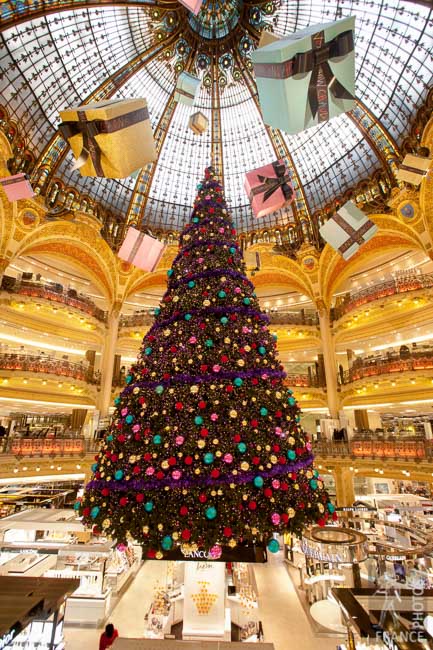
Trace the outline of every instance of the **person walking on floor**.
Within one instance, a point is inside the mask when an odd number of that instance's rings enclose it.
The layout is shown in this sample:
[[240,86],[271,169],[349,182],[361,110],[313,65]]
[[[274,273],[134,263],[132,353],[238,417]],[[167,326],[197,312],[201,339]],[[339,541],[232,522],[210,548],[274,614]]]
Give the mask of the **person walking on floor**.
[[105,631],[101,634],[99,644],[99,650],[105,650],[110,647],[111,647],[114,641],[119,635],[117,629],[115,629],[113,624],[110,623],[105,626]]

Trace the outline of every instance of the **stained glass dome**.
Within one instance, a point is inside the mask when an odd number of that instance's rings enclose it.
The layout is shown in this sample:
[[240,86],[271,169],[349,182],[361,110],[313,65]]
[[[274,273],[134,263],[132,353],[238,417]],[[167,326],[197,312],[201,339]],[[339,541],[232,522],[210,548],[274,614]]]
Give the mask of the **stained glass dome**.
[[[385,185],[395,183],[395,170],[402,153],[402,143],[432,83],[433,11],[427,4],[400,0],[283,0],[267,2],[205,0],[197,17],[175,0],[125,0],[120,6],[96,0],[18,0],[2,1],[1,87],[2,125],[13,123],[32,155],[31,172],[38,191],[52,207],[61,193],[73,189],[71,202],[97,205],[117,218],[120,223],[139,223],[164,231],[177,231],[188,220],[198,178],[211,162],[223,178],[226,196],[240,232],[277,225],[290,229],[314,229],[315,215],[329,202],[377,172]],[[264,29],[283,36],[311,25],[355,15],[356,107],[351,112],[292,136],[263,124],[250,56]],[[82,102],[125,97],[146,97],[158,150],[158,160],[125,180],[82,178],[73,167],[73,156],[57,132],[59,109]],[[253,215],[243,185],[245,172],[280,158],[287,162],[297,195],[293,206],[276,212],[258,221]],[[173,97],[177,77],[183,69],[200,77],[200,93],[193,108],[177,103]],[[209,118],[209,129],[198,137],[188,128],[188,117],[198,109]]]

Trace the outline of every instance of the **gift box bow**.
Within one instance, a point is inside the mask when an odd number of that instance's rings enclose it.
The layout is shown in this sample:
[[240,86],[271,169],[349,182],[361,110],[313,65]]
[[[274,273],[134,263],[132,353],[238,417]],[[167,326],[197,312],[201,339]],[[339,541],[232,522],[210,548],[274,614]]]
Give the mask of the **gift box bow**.
[[78,121],[69,121],[61,123],[58,128],[63,138],[67,140],[77,135],[81,134],[83,138],[82,149],[80,154],[76,161],[75,169],[81,167],[86,163],[90,155],[94,167],[97,174],[103,178],[104,174],[101,164],[101,158],[102,152],[95,136],[102,134],[109,134],[147,120],[149,119],[149,113],[147,107],[144,107],[120,116],[115,117],[109,120],[105,120],[101,119],[88,121],[85,111],[78,111]]
[[312,49],[303,53],[298,53],[289,60],[279,63],[255,63],[254,68],[256,75],[264,78],[285,79],[300,74],[311,73],[308,90],[308,100],[312,115],[314,118],[319,110],[319,102],[324,105],[324,114],[319,121],[326,121],[329,117],[327,93],[320,92],[320,75],[323,75],[327,87],[335,99],[354,99],[353,95],[337,80],[330,67],[329,60],[335,58],[345,56],[354,50],[353,30],[343,32],[330,41],[325,43],[325,34],[323,30],[311,36]]
[[250,195],[250,201],[253,196],[264,193],[263,202],[266,202],[278,189],[282,190],[284,197],[286,201],[292,198],[293,194],[293,189],[290,183],[291,179],[289,175],[286,174],[286,168],[284,164],[279,164],[273,163],[273,168],[277,177],[268,177],[261,175],[257,175],[261,185],[252,188]]
[[369,219],[358,229],[353,228],[350,224],[346,222],[342,216],[337,213],[332,216],[332,218],[339,227],[348,235],[348,239],[337,249],[343,254],[354,244],[358,244],[359,247],[365,242],[364,235],[375,225]]

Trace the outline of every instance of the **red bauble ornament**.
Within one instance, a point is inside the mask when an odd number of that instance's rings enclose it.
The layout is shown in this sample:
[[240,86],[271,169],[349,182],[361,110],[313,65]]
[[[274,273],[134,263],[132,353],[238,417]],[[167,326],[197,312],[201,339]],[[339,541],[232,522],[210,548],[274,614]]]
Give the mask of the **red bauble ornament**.
[[200,435],[203,437],[207,437],[209,433],[209,432],[207,428],[202,428],[200,432]]
[[286,513],[282,513],[281,515],[281,519],[283,523],[287,523],[289,519],[288,515]]
[[287,460],[286,457],[282,456],[281,455],[278,459],[278,463],[281,465],[282,465],[286,464]]
[[199,501],[202,503],[206,503],[207,501],[207,496],[203,493],[199,495]]
[[108,488],[103,488],[101,491],[101,495],[104,496],[104,497],[109,495],[109,491]]
[[225,390],[227,390],[225,391],[229,393],[233,392],[234,388],[233,390],[233,386],[229,385],[227,385]]
[[254,419],[251,421],[251,425],[253,428],[257,428],[258,426],[258,421]]
[[277,412],[276,410],[275,416],[279,418],[282,416],[282,413],[279,409]]
[[182,507],[181,505],[179,512],[181,516],[186,516],[188,513],[188,509],[184,504]]
[[158,471],[156,474],[156,478],[159,480],[163,479],[164,477],[164,473],[162,471]]
[[258,380],[257,378],[253,378],[251,381],[253,385],[257,385],[258,384]]
[[260,462],[260,458],[256,456],[255,455],[252,459],[252,463],[255,465],[258,465]]
[[175,409],[179,411],[183,409],[183,403],[181,402],[176,402],[175,405]]
[[139,504],[140,503],[144,501],[144,495],[145,494],[140,493],[136,494],[136,500]]
[[141,438],[140,433],[136,433],[134,436],[134,438],[136,441],[140,441]]
[[320,527],[324,527],[326,523],[326,520],[322,518],[318,519],[317,523]]
[[233,437],[233,441],[236,443],[239,443],[241,440],[241,436],[239,434],[235,434]]
[[198,403],[198,405],[200,409],[204,409],[206,406],[206,402],[202,400]]
[[222,355],[221,358],[221,362],[224,363],[228,362],[229,358],[225,355]]
[[140,405],[144,404],[145,400],[146,399],[142,396],[140,397],[139,397],[138,401]]
[[191,531],[188,529],[184,529],[181,534],[182,539],[186,541],[187,541],[190,539],[191,535]]
[[284,491],[287,491],[288,489],[288,484],[286,482],[282,482],[280,485],[280,489]]
[[125,442],[126,438],[124,434],[120,434],[117,438],[118,442],[122,443]]
[[147,557],[150,559],[154,559],[156,556],[156,550],[152,549],[149,549],[147,552]]
[[119,498],[119,504],[122,506],[126,506],[128,502],[128,498],[126,496]]
[[226,537],[231,537],[232,535],[232,529],[229,527],[225,527],[223,531],[223,535]]
[[152,457],[152,455],[148,452],[146,453],[145,453],[143,457],[146,462],[147,462],[151,461]]
[[88,507],[84,508],[82,513],[84,517],[87,517],[90,513],[90,509],[91,508]]
[[248,506],[250,510],[255,510],[257,507],[257,503],[254,501],[250,501],[252,502],[249,502]]
[[141,472],[141,468],[138,466],[134,466],[133,470],[133,474],[137,475],[138,474]]
[[280,446],[278,444],[274,444],[273,447],[273,451],[276,453],[280,451]]
[[170,457],[168,460],[169,467],[170,466],[174,466],[176,464],[176,460],[175,457]]
[[184,459],[184,463],[187,465],[191,465],[193,461],[193,458],[190,456],[186,456]]
[[203,363],[200,367],[201,372],[204,373],[207,371],[208,367],[208,366],[204,364]]
[[263,492],[264,496],[268,498],[271,498],[273,494],[272,490],[269,488],[265,488]]
[[218,478],[220,474],[220,472],[217,468],[213,468],[211,472],[211,477],[214,478]]

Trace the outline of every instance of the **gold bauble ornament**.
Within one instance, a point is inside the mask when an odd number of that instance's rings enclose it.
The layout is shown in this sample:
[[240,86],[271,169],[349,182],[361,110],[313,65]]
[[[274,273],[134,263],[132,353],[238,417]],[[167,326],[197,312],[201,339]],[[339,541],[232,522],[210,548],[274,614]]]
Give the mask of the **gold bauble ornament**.
[[200,438],[197,442],[197,446],[201,449],[203,449],[204,448],[206,444],[205,440],[201,439]]
[[169,464],[167,460],[161,462],[161,466],[163,469],[167,469],[169,468]]
[[289,508],[287,511],[287,514],[289,518],[291,518],[295,517],[295,513],[296,514],[294,509],[293,508]]
[[228,337],[226,337],[225,336],[224,341],[225,344],[229,344],[231,341],[232,340]]
[[133,394],[138,394],[140,389],[137,387],[136,386],[133,390]]
[[238,361],[237,359],[237,365],[241,367],[243,367],[245,365],[245,361],[243,359],[239,359]]
[[212,442],[214,445],[218,445],[219,444],[219,440],[216,438],[214,438]]
[[190,389],[190,392],[194,394],[198,392],[199,388],[197,385],[192,385]]
[[228,544],[230,548],[232,548],[236,547],[237,543],[235,539],[233,539],[233,538],[229,540]]
[[202,472],[201,471],[199,468],[196,468],[194,473],[198,475]]
[[271,455],[270,458],[270,460],[272,464],[276,464],[278,460],[276,456],[275,455]]
[[248,345],[245,345],[244,348],[246,352],[249,352],[251,349],[252,348]]
[[230,410],[229,415],[232,418],[236,418],[237,416],[238,415],[236,410],[235,409],[231,409],[233,410]]
[[160,522],[157,526],[158,530],[161,531],[163,530],[163,524],[161,523]]
[[146,536],[149,532],[149,527],[147,526],[143,526],[142,530],[145,535],[146,533]]
[[211,303],[210,300],[207,299],[203,301],[203,305],[207,307],[208,305],[209,307]]
[[245,461],[243,461],[240,466],[243,471],[247,471],[249,468],[249,464]]
[[162,559],[163,557],[163,553],[161,551],[157,551],[156,556],[155,554],[156,559]]
[[211,491],[211,496],[215,497],[217,494],[218,493],[214,490]]
[[172,535],[172,537],[174,541],[178,540],[179,536],[180,535],[176,532],[173,532]]
[[105,519],[104,521],[103,519],[102,525],[103,529],[106,529],[110,527],[111,523],[110,519]]
[[163,332],[166,337],[170,336],[171,332],[171,330],[169,329],[165,329]]
[[179,296],[174,296],[173,298],[173,302],[175,303],[179,301]]
[[136,457],[135,455],[131,455],[129,458],[129,462],[131,463],[135,463],[136,461]]

